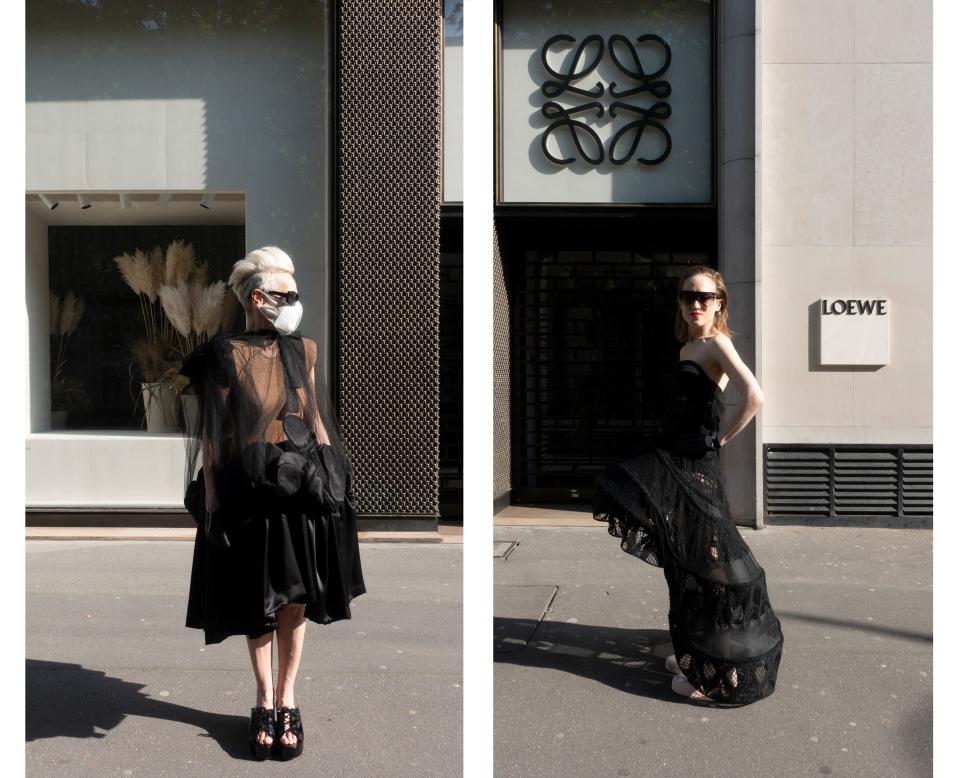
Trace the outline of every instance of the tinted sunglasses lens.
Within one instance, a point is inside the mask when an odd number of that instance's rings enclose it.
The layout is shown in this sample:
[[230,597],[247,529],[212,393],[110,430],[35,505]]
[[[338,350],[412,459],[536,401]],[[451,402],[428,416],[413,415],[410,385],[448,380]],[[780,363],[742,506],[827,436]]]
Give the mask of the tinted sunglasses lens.
[[274,291],[269,293],[272,296],[288,305],[293,305],[298,301],[299,295],[297,291],[279,292]]
[[716,299],[716,293],[704,292],[682,291],[679,294],[679,299],[686,304],[691,304],[695,301],[699,301],[701,305],[705,305],[711,300]]

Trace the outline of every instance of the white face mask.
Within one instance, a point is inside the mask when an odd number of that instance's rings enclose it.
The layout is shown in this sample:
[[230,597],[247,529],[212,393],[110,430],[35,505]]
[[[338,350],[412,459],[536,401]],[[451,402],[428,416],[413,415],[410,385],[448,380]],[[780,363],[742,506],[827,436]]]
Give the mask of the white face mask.
[[289,335],[297,329],[302,319],[303,309],[299,300],[294,305],[279,305],[270,295],[265,295],[266,300],[259,308],[260,313],[267,319],[280,334]]

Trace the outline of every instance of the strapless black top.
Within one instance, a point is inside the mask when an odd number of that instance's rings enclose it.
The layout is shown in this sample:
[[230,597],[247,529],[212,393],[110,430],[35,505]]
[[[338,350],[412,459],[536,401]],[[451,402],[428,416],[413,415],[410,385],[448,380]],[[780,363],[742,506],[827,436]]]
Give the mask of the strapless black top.
[[675,450],[678,437],[693,435],[701,436],[718,431],[719,423],[723,410],[722,392],[699,363],[689,360],[680,360],[676,368],[667,408],[656,439],[656,447],[670,451]]

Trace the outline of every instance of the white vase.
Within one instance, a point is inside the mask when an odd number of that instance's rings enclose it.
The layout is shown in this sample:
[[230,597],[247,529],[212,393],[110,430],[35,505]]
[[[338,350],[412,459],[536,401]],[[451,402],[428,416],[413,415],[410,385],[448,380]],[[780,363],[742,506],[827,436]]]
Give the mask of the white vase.
[[142,396],[145,413],[147,431],[156,433],[173,432],[178,431],[176,421],[176,393],[173,385],[166,383],[146,383],[142,384]]
[[200,408],[198,395],[192,394],[179,394],[180,407],[185,429],[188,435],[195,430],[198,423]]

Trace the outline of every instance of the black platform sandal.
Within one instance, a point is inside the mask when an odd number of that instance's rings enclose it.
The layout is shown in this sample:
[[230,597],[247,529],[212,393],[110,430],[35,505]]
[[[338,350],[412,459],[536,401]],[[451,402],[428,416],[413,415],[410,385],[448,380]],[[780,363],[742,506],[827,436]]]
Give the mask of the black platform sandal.
[[[249,742],[251,753],[255,759],[262,761],[267,759],[270,755],[277,742],[275,731],[274,709],[256,707],[251,709],[249,732]],[[262,731],[274,740],[271,744],[262,743],[258,742],[258,736]]]
[[[304,743],[304,736],[300,713],[300,709],[296,707],[280,707],[277,712],[277,726],[279,733],[274,742],[280,749],[280,757],[284,760],[290,760],[302,754]],[[286,746],[281,739],[286,732],[290,732],[296,736],[297,741],[295,746]]]

